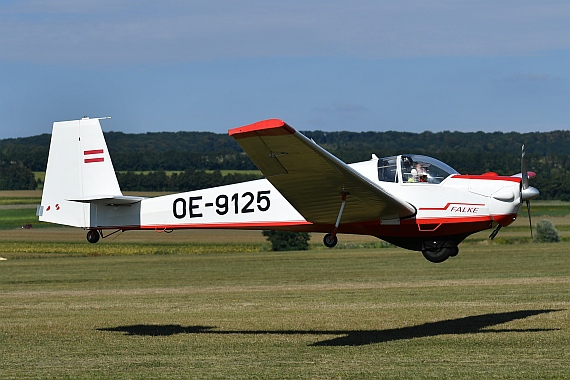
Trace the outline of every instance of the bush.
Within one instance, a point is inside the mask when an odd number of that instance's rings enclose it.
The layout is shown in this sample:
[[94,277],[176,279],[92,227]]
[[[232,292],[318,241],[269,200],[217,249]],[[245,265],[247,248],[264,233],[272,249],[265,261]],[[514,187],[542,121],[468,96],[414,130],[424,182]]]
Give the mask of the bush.
[[307,250],[308,250],[309,246],[308,242],[310,239],[309,233],[304,232],[278,231],[268,230],[263,231],[263,236],[266,236],[268,241],[271,243],[273,252],[274,251]]
[[536,236],[535,241],[542,243],[550,243],[559,242],[560,238],[557,230],[552,222],[548,220],[542,220],[537,224],[536,231]]

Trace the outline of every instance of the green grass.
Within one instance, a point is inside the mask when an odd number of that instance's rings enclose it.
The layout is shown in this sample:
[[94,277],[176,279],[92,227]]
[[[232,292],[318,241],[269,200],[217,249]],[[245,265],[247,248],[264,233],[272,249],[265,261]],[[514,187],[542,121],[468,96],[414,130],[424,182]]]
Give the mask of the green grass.
[[39,222],[36,213],[36,208],[24,208],[22,209],[18,208],[14,209],[10,208],[11,209],[0,209],[0,230],[20,228],[24,225],[28,224],[32,224],[34,228],[42,227],[53,227],[53,225],[45,223]]
[[356,249],[275,253],[225,253],[80,257],[23,255],[4,248],[6,261],[0,261],[0,372],[3,378],[318,378],[506,378],[567,378],[570,374],[568,362],[570,336],[568,243],[509,246],[466,246],[457,257],[438,265],[429,263],[418,254],[398,249]]
[[[535,202],[531,202],[531,214],[533,217],[550,216],[563,216],[570,215],[570,202],[552,201],[546,201],[542,202],[538,201],[533,201]],[[526,207],[521,207],[521,216],[524,216],[526,213]]]
[[48,257],[65,256],[117,256],[140,255],[171,255],[217,253],[234,252],[260,252],[261,245],[257,244],[213,243],[208,244],[202,243],[137,243],[137,244],[121,242],[117,243],[112,242],[104,244],[86,244],[84,240],[73,242],[43,242],[39,241],[31,242],[25,242],[15,241],[3,242],[0,247],[0,253],[6,252],[11,254],[12,258]]
[[0,197],[0,205],[39,205],[41,201],[41,198],[26,197],[18,198],[4,197]]
[[[532,218],[536,222],[544,217],[554,220],[565,241],[554,244],[530,243],[527,222],[523,215],[493,241],[487,240],[488,230],[474,235],[461,245],[459,255],[441,264],[428,263],[420,253],[390,247],[377,239],[342,236],[338,248],[323,250],[319,234],[315,235],[309,252],[262,252],[265,240],[259,232],[199,230],[159,234],[152,232],[125,232],[94,245],[86,243],[84,230],[68,228],[39,228],[34,208],[21,208],[5,203],[0,212],[0,258],[0,294],[0,378],[204,378],[275,378],[354,379],[369,378],[501,378],[506,379],[569,378],[570,327],[570,215],[563,211],[569,204],[545,204],[542,216]],[[33,231],[18,228],[32,218]],[[6,199],[15,194],[0,193]],[[27,193],[20,198],[38,197]]]

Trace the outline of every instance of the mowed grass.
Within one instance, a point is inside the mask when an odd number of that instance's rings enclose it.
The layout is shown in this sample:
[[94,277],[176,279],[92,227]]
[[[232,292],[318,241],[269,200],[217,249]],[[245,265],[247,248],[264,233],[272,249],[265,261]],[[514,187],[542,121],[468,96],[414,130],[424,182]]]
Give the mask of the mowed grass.
[[[193,255],[192,248],[168,255],[86,256],[63,252],[41,255],[16,252],[0,242],[1,255],[9,260],[0,261],[0,378],[315,378],[454,378],[569,378],[570,304],[569,242],[554,244],[482,245],[470,244],[463,246],[459,255],[441,264],[428,263],[420,254],[395,248],[314,250],[305,252],[213,252]],[[218,243],[257,244],[259,236],[247,233],[238,236],[218,231]],[[68,239],[74,239],[65,229],[52,229],[52,239],[59,231]],[[128,244],[144,249],[144,243],[134,236]],[[46,234],[47,230],[26,232]]]
[[265,238],[257,231],[188,230],[170,234],[132,231],[110,237],[95,245],[86,242],[84,230],[63,227],[23,229],[8,215],[35,213],[35,209],[0,207],[0,221],[9,227],[0,231],[0,269],[0,379],[21,378],[273,378],[354,379],[369,378],[503,378],[507,379],[570,378],[570,218],[565,210],[569,204],[546,204],[543,213],[533,204],[539,215],[533,223],[545,217],[554,221],[565,241],[558,244],[530,243],[527,218],[522,214],[512,227],[503,229],[494,243],[486,238],[491,231],[480,232],[461,245],[459,255],[441,264],[428,263],[419,253],[396,248],[350,248],[355,247],[375,247],[379,239],[341,235],[338,249],[322,249],[320,234],[313,235],[312,250],[305,252],[266,253]]

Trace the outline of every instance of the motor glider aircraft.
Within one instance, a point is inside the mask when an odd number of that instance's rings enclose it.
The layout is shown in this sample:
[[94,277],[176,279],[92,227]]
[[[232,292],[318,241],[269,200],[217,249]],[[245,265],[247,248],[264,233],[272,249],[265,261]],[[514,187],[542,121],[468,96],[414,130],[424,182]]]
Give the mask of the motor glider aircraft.
[[[463,175],[439,160],[422,155],[408,154],[379,158],[373,153],[370,160],[351,164],[346,164],[281,120],[272,119],[229,130],[229,135],[235,139],[264,175],[265,179],[151,198],[122,195],[100,125],[100,119],[84,119],[54,123],[41,203],[37,212],[40,221],[85,228],[88,242],[95,243],[102,237],[129,230],[226,229],[282,230],[324,233],[324,244],[332,248],[338,243],[337,233],[371,235],[403,248],[421,252],[431,262],[442,262],[458,253],[458,244],[473,233],[494,228],[490,238],[494,238],[501,227],[508,226],[516,219],[522,202],[526,200],[530,215],[529,200],[538,197],[539,191],[529,185],[529,173],[526,168],[523,145],[520,175],[502,176],[492,173],[477,175]],[[104,230],[115,230],[105,236]]]

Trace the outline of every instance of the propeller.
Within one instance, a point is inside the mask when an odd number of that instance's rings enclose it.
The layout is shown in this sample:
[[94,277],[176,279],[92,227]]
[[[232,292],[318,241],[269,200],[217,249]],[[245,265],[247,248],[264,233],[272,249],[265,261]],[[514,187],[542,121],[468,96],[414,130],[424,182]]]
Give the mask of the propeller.
[[531,235],[531,239],[533,239],[532,222],[531,218],[530,205],[530,200],[539,196],[539,192],[536,188],[529,186],[529,178],[527,169],[526,165],[525,152],[525,148],[522,144],[521,165],[521,204],[524,200],[526,203],[528,216]]
[[523,191],[527,189],[529,186],[529,181],[528,174],[526,166],[525,151],[525,147],[523,143],[522,147],[521,162],[521,173],[522,181],[521,179],[522,189]]

